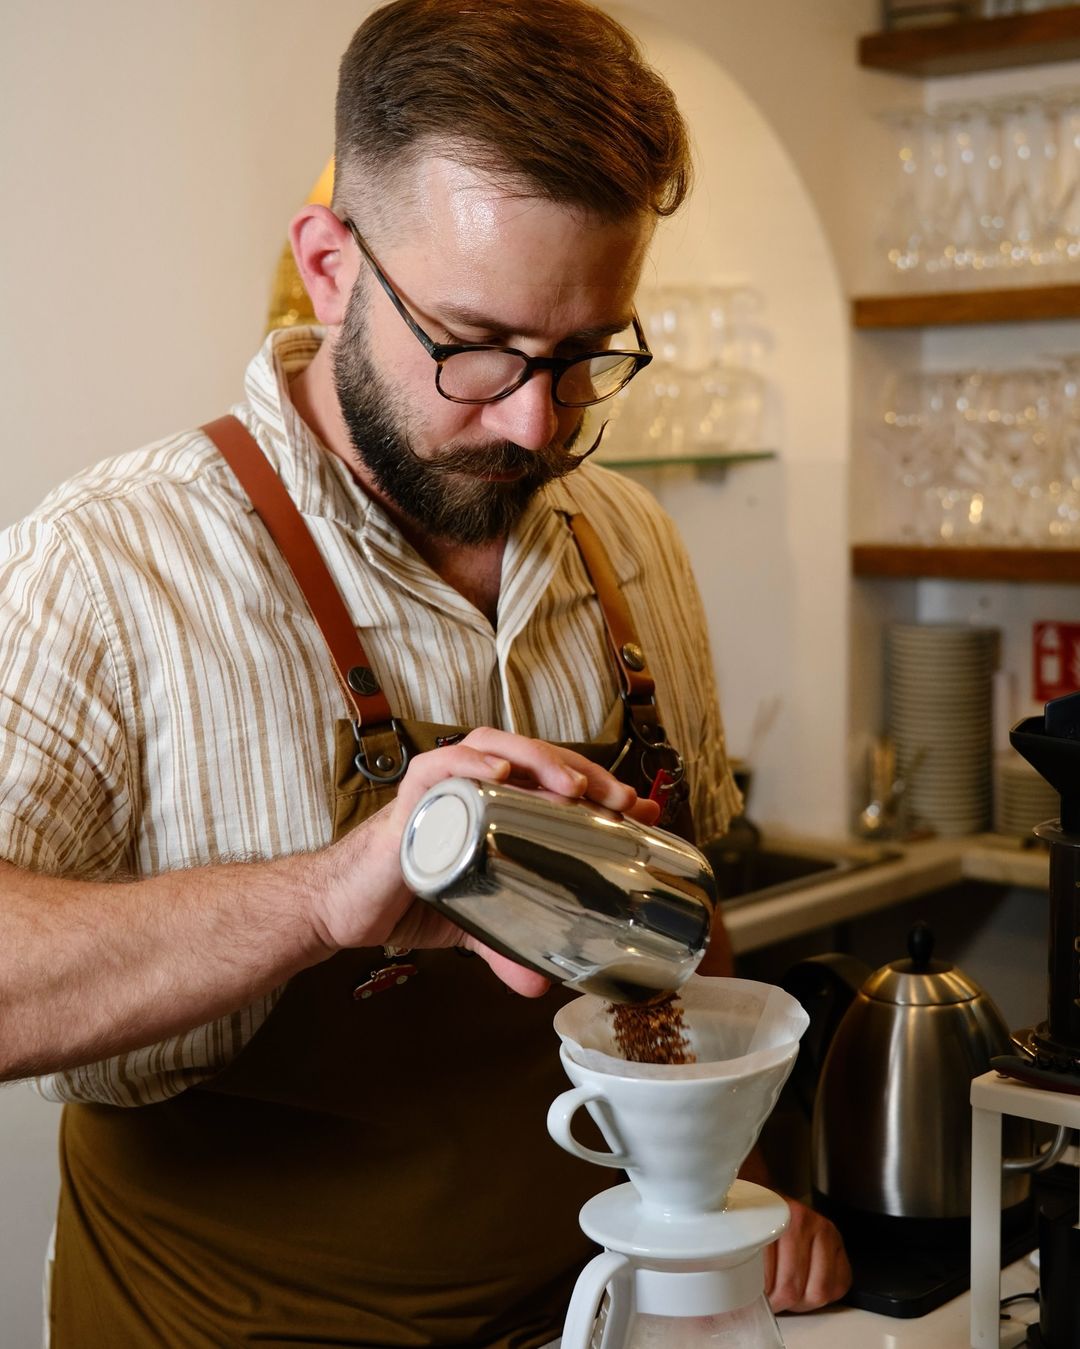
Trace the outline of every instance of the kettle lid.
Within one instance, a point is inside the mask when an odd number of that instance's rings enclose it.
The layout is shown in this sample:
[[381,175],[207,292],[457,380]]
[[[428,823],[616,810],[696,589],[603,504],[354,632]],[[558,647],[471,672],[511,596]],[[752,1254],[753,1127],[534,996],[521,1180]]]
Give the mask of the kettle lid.
[[862,986],[861,993],[874,1000],[893,1004],[934,1006],[960,1004],[981,996],[982,990],[953,964],[932,957],[934,939],[932,929],[924,922],[919,922],[908,932],[908,957],[891,962],[869,976]]

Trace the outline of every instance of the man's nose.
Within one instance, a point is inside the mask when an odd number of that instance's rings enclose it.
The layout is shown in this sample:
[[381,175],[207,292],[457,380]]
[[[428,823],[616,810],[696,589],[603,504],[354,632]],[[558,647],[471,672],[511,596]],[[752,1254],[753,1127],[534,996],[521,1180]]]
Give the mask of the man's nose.
[[552,376],[550,371],[537,371],[526,382],[507,397],[484,407],[483,426],[489,431],[524,448],[539,451],[549,445],[557,434],[559,423],[558,409],[552,398]]

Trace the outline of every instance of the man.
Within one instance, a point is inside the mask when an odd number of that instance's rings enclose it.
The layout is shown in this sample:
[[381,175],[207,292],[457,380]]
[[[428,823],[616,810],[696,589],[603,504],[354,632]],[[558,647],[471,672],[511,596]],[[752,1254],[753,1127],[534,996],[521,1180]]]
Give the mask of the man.
[[[280,332],[253,362],[235,418],[82,473],[6,536],[0,583],[0,817],[3,821],[0,1076],[42,1075],[45,1094],[66,1102],[50,1324],[55,1348],[261,1343],[542,1345],[554,1336],[587,1245],[575,1225],[580,1202],[610,1179],[564,1155],[544,1136],[545,1105],[562,1087],[549,1021],[564,993],[454,929],[407,894],[396,862],[402,826],[424,789],[450,775],[523,782],[655,820],[659,809],[626,782],[687,792],[701,838],[721,832],[734,808],[700,607],[681,544],[655,503],[627,481],[580,463],[596,434],[584,417],[646,362],[632,301],[656,218],[676,208],[689,181],[686,136],[671,95],[618,26],[579,0],[396,1],[365,22],[344,57],[338,94],[334,209],[307,207],[291,227],[296,260],[324,329]],[[781,1308],[814,1306],[843,1292],[847,1273],[835,1231],[798,1205],[775,1260],[774,1301]],[[657,717],[686,764],[643,743],[635,717]],[[619,696],[654,675],[657,700]],[[633,640],[608,641],[614,611]]]

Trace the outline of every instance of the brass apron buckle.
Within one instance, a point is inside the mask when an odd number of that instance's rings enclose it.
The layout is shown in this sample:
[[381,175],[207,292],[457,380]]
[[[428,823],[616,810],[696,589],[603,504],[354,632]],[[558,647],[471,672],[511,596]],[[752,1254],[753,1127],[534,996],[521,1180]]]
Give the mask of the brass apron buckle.
[[397,754],[393,755],[383,750],[376,754],[373,762],[369,762],[370,757],[364,743],[361,726],[355,720],[352,724],[358,750],[354,758],[354,766],[369,781],[377,785],[391,785],[397,783],[404,775],[410,759],[410,753],[403,729],[396,718],[391,718],[390,726],[397,739]]

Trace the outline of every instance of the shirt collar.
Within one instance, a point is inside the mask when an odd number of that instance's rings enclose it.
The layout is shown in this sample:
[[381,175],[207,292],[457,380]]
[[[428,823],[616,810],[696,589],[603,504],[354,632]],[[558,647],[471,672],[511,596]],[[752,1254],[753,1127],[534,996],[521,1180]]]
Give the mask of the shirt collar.
[[335,520],[352,528],[362,527],[372,509],[378,509],[340,459],[330,453],[298,413],[290,396],[289,381],[307,367],[323,342],[326,330],[317,326],[297,326],[272,331],[247,368],[244,384],[248,410],[257,424],[251,428],[301,514]]

